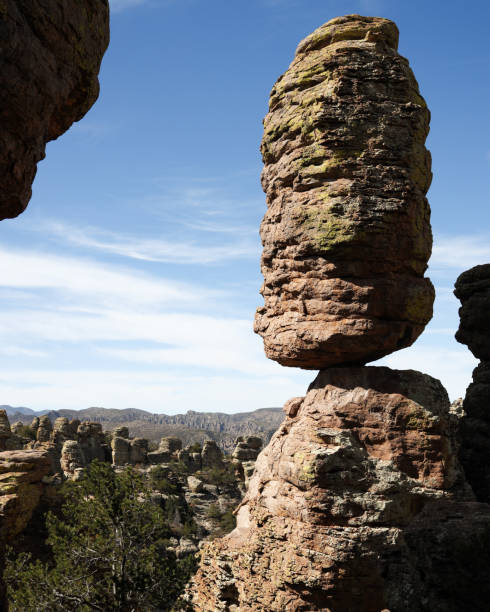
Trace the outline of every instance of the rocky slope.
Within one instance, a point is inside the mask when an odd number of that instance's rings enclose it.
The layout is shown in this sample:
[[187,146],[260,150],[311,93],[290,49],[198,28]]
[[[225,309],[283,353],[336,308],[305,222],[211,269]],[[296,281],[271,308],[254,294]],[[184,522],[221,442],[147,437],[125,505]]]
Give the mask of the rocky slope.
[[482,361],[473,372],[473,381],[468,388],[463,404],[464,415],[462,419],[461,433],[462,439],[460,455],[468,480],[472,486],[479,501],[490,503],[490,335],[490,263],[472,268],[459,276],[455,285],[455,294],[460,300],[462,305],[459,311],[460,317],[460,326],[456,334],[456,340],[467,345],[475,357]]
[[314,369],[336,365],[363,364],[413,343],[432,316],[433,286],[424,276],[432,244],[429,207],[425,195],[431,182],[430,155],[424,145],[429,128],[429,112],[407,61],[397,53],[398,33],[395,23],[379,18],[348,16],[329,21],[299,44],[293,63],[272,89],[261,148],[265,166],[261,177],[268,208],[261,226],[264,306],[258,309],[254,328],[263,337],[266,354],[283,365]]
[[[462,414],[460,403],[451,406],[441,382],[421,373],[373,367],[352,367],[411,344],[431,317],[432,285],[423,275],[430,250],[429,210],[424,196],[430,182],[429,157],[423,145],[430,117],[406,61],[396,53],[397,29],[391,21],[353,15],[330,21],[301,43],[291,67],[273,89],[262,148],[265,165],[263,179],[269,206],[262,227],[265,307],[257,311],[256,330],[263,335],[267,355],[283,364],[321,369],[305,395],[285,403],[286,419],[258,458],[248,491],[237,513],[237,528],[229,535],[203,547],[199,568],[187,593],[189,607],[196,612],[296,611],[313,612],[482,612],[488,608],[490,551],[490,505],[478,502],[457,458]],[[459,281],[460,297],[487,304],[488,270],[479,270]],[[459,339],[481,348],[479,316],[462,302],[468,328],[458,333]],[[471,444],[463,439],[462,458],[469,466],[465,449]],[[482,501],[487,479],[476,497]],[[487,461],[480,468],[486,479]]]
[[2,28],[1,80],[0,97],[2,110],[0,116],[0,182],[1,186],[0,219],[15,217],[25,209],[31,196],[31,188],[36,172],[37,163],[44,158],[46,143],[59,137],[76,121],[80,120],[95,102],[99,92],[98,74],[102,58],[109,42],[109,9],[107,0],[49,0],[41,2],[34,0],[3,0],[0,4],[0,20]]

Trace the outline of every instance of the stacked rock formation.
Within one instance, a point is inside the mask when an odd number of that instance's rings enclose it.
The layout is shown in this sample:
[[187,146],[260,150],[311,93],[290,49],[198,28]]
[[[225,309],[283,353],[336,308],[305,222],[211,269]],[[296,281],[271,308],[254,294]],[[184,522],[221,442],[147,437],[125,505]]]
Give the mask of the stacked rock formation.
[[467,390],[463,405],[464,414],[461,423],[461,442],[460,457],[468,480],[474,490],[479,501],[490,503],[490,301],[490,263],[475,267],[461,274],[456,281],[455,294],[462,303],[460,310],[460,326],[456,335],[458,341],[467,345],[475,357],[482,360],[473,373],[473,381]]
[[76,121],[81,119],[97,99],[99,90],[98,74],[102,58],[109,41],[109,10],[107,0],[49,0],[41,3],[35,0],[4,0],[1,4],[2,41],[1,78],[0,183],[2,187],[0,201],[0,219],[18,216],[25,208],[30,198],[37,162],[44,158],[46,143],[59,137]]
[[265,165],[263,180],[269,206],[262,225],[265,306],[256,315],[256,329],[263,337],[267,355],[282,364],[321,369],[305,397],[294,398],[285,404],[286,419],[258,458],[248,491],[237,513],[237,527],[230,535],[203,546],[199,569],[188,591],[188,603],[195,612],[235,611],[410,612],[450,612],[487,609],[490,586],[486,577],[490,560],[490,505],[476,502],[457,458],[456,417],[441,382],[415,371],[396,371],[379,367],[363,367],[365,362],[412,344],[432,315],[433,288],[423,276],[432,244],[426,193],[430,180],[430,157],[424,146],[430,116],[407,62],[397,54],[398,29],[388,20],[354,15],[331,20],[301,43],[291,67],[273,88],[262,148]]
[[397,53],[398,31],[395,24],[385,19],[349,16],[331,20],[300,43],[290,68],[274,85],[264,126],[262,153],[265,165],[262,177],[268,208],[261,227],[264,306],[257,310],[254,329],[263,337],[267,356],[284,365],[312,369],[348,364],[363,364],[412,344],[432,316],[434,293],[430,280],[423,277],[431,251],[430,211],[425,195],[431,182],[430,155],[424,145],[429,128],[429,113],[407,61]]

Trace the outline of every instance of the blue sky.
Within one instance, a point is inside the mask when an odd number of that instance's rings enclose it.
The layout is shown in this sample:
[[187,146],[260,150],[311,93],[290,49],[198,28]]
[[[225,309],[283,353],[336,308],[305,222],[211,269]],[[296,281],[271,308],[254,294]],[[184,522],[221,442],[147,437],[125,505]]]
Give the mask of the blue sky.
[[434,319],[414,346],[378,362],[394,367],[418,369],[441,379],[453,399],[463,394],[476,362],[467,349],[454,341],[458,304],[451,291],[459,272],[473,265],[490,261],[490,118],[490,48],[488,44],[490,9],[487,2],[376,0],[343,1],[291,0],[112,0],[112,40],[101,70],[101,95],[95,107],[63,137],[47,146],[47,159],[40,163],[29,209],[18,218],[0,223],[0,402],[35,408],[133,407],[174,414],[188,409],[233,412],[280,405],[291,396],[302,395],[316,373],[281,367],[264,357],[261,340],[251,331],[255,307],[261,303],[258,229],[266,203],[259,184],[261,123],[273,83],[288,66],[300,39],[334,16],[357,13],[394,18],[400,29],[400,52],[408,57],[433,116],[428,144],[433,156],[434,181],[429,193],[435,242],[429,273],[438,291]]

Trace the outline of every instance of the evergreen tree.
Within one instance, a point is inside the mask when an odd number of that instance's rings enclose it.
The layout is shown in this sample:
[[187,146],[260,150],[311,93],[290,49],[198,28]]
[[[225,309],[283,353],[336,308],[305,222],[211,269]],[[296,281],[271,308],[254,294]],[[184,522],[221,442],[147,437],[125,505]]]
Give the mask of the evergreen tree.
[[66,498],[60,519],[52,514],[47,515],[48,541],[53,553],[53,562],[47,565],[31,559],[30,555],[23,553],[8,562],[6,574],[11,612],[53,612],[64,611],[143,612],[171,610],[193,569],[194,560],[190,557],[179,560],[166,548],[166,539],[169,535],[167,519],[162,509],[151,501],[150,492],[142,476],[130,468],[117,475],[108,464],[92,462],[85,478],[75,483],[67,483]]

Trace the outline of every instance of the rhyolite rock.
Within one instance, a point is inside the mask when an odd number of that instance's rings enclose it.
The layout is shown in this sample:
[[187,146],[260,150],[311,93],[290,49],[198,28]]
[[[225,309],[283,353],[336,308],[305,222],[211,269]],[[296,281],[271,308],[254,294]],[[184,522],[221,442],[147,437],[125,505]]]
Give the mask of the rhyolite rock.
[[37,163],[44,158],[46,143],[59,137],[76,121],[81,119],[97,99],[99,90],[98,74],[102,58],[109,41],[109,9],[107,0],[21,0],[3,0],[0,4],[0,17],[2,48],[0,63],[0,98],[1,102],[0,125],[0,219],[15,217],[25,209],[31,196],[31,186],[35,176]]
[[44,415],[39,418],[39,423],[36,434],[36,438],[38,442],[49,442],[51,438],[52,431],[53,429],[52,424],[48,416]]
[[463,272],[458,278],[455,285],[455,294],[460,300],[462,305],[459,310],[460,318],[460,325],[455,337],[458,341],[467,345],[475,357],[482,360],[473,373],[473,379],[466,392],[462,408],[460,460],[464,467],[468,481],[472,486],[479,501],[490,503],[490,264],[483,264]]
[[195,612],[266,610],[270,611],[399,612],[456,612],[463,609],[482,610],[490,591],[488,580],[484,578],[489,562],[490,506],[476,503],[471,489],[467,486],[452,443],[448,395],[438,380],[414,371],[394,371],[387,368],[363,367],[359,368],[334,368],[320,372],[305,397],[297,400],[294,416],[288,416],[258,459],[248,492],[237,512],[237,527],[230,535],[204,545],[199,568],[188,594]]
[[456,281],[454,293],[462,304],[459,310],[460,320],[460,325],[456,335],[457,341],[468,346],[475,357],[484,361],[490,361],[490,264],[482,264],[474,267],[462,273]]
[[351,15],[330,20],[300,43],[291,66],[272,88],[261,148],[264,164],[262,184],[267,196],[267,210],[261,226],[264,306],[257,310],[254,330],[263,337],[267,356],[283,365],[312,369],[343,365],[364,364],[412,344],[431,318],[434,293],[430,280],[424,277],[432,245],[429,206],[425,196],[431,181],[430,156],[424,145],[429,129],[429,112],[407,60],[397,53],[398,35],[396,24],[386,19]]
[[80,444],[75,440],[68,440],[64,442],[61,453],[60,465],[63,472],[67,477],[71,477],[79,470],[86,466],[86,461]]

